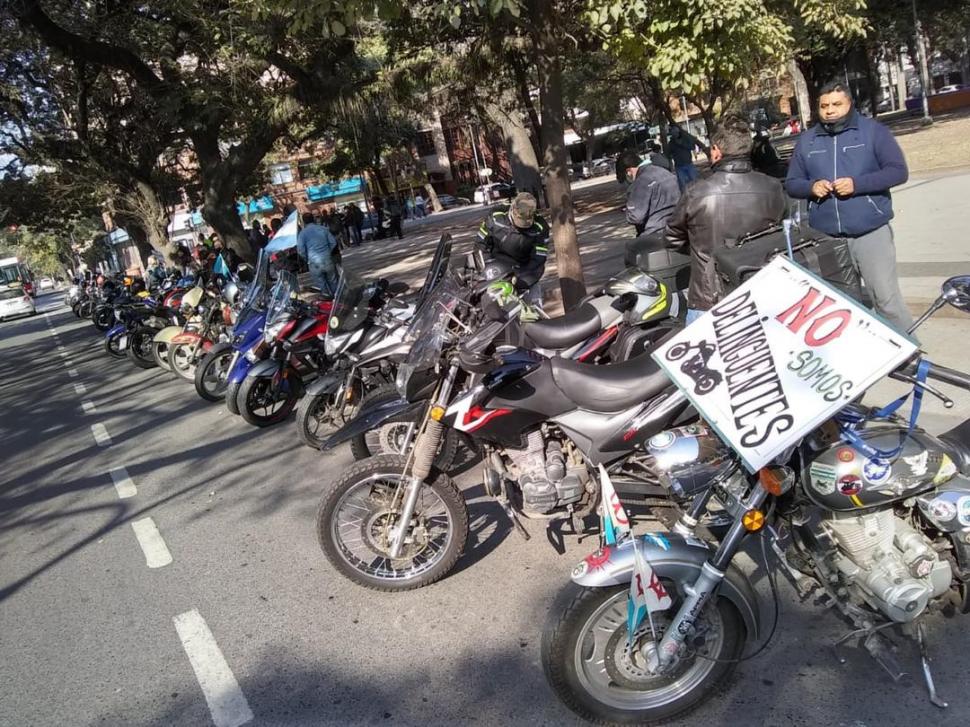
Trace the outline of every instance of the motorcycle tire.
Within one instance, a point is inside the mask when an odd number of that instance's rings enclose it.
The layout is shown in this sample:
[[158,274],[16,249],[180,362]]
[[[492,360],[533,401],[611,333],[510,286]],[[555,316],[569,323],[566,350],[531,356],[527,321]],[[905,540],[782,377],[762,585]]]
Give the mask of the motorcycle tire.
[[240,415],[239,403],[238,398],[242,382],[230,382],[227,386],[225,396],[226,407],[229,412],[235,415]]
[[82,317],[80,312],[84,302],[80,301],[71,306],[73,312],[76,317],[80,318]]
[[169,346],[167,356],[169,369],[179,377],[190,382],[194,382],[198,358],[191,358],[192,344],[175,344]]
[[[351,451],[354,459],[359,461],[381,454],[404,454],[397,441],[402,434],[401,430],[412,424],[419,425],[424,410],[422,409],[409,421],[394,421],[386,423],[379,428],[359,435],[351,439]],[[450,470],[456,459],[460,440],[456,430],[449,427],[444,429],[434,463],[437,468],[446,472]],[[402,397],[392,382],[376,388],[364,396],[358,411],[365,411],[381,402],[398,400]]]
[[[415,559],[403,555],[392,561],[376,542],[370,541],[375,547],[367,546],[368,538],[375,534],[387,499],[401,480],[407,461],[404,455],[379,455],[352,465],[330,486],[319,506],[316,522],[318,540],[327,559],[341,574],[357,584],[375,590],[388,592],[412,590],[437,582],[453,569],[465,546],[469,529],[467,505],[460,491],[451,479],[434,467],[423,485],[425,496],[429,493],[443,506],[447,521],[444,544],[433,552],[433,559],[420,564],[411,575],[385,570],[382,576],[380,567],[370,565],[375,562],[393,564]],[[368,509],[366,504],[354,504],[344,526],[355,538],[345,542],[339,535],[340,518],[344,502],[358,491],[368,490],[363,503],[370,503],[375,511],[372,517],[360,517],[360,509]],[[357,549],[370,550],[359,557],[349,552],[351,543],[362,543]],[[382,479],[385,485],[383,492],[375,493],[375,488]],[[421,519],[421,503],[415,509],[415,517]],[[428,547],[426,542],[416,555],[420,555]],[[377,570],[368,574],[368,569]]]
[[214,402],[222,400],[226,395],[228,367],[234,356],[234,349],[229,343],[222,343],[214,346],[201,360],[196,368],[194,383],[196,391],[200,397],[208,401]]
[[[570,582],[551,607],[542,637],[541,660],[548,681],[561,700],[575,713],[594,723],[653,725],[664,723],[683,716],[717,694],[737,665],[745,646],[746,632],[736,607],[724,597],[717,597],[702,611],[721,628],[710,641],[714,642],[706,657],[686,658],[687,667],[677,666],[677,678],[665,679],[652,677],[639,665],[629,659],[630,650],[627,646],[627,616],[628,584],[601,588],[587,588]],[[659,684],[651,701],[650,692],[637,688],[637,676],[645,683]],[[653,614],[655,618],[667,618],[678,610],[676,601],[670,610]],[[605,630],[614,632],[610,637],[590,635]],[[646,622],[640,628],[651,628]]]
[[79,318],[90,318],[92,314],[93,310],[93,302],[89,300],[81,302],[78,306],[77,312],[76,313]]
[[307,395],[302,398],[296,416],[298,433],[301,440],[306,446],[319,450],[325,440],[347,422],[353,419],[367,398],[361,399],[359,382],[357,388],[350,400],[359,402],[357,407],[349,407],[347,412],[342,415],[337,415],[329,421],[322,421],[334,407],[336,392],[332,392],[325,394]]
[[127,357],[127,352],[118,349],[118,336],[114,336],[110,338],[105,338],[104,346],[106,353],[107,353],[114,358],[123,359]]
[[115,322],[114,311],[111,307],[105,306],[101,306],[95,310],[92,316],[92,321],[96,329],[102,332],[105,332],[112,328]]
[[130,335],[129,344],[127,351],[127,356],[132,363],[136,366],[143,369],[149,369],[157,367],[157,363],[152,352],[152,339],[157,332],[155,329],[145,327],[137,329]]
[[152,346],[152,353],[158,367],[163,370],[171,372],[171,368],[168,359],[168,354],[169,344],[162,342],[153,341]]
[[285,398],[275,400],[274,403],[281,403],[280,407],[269,414],[258,414],[257,405],[261,397],[265,395],[266,388],[271,385],[271,379],[265,377],[247,376],[241,385],[236,399],[240,414],[246,422],[258,427],[268,427],[280,423],[288,417],[297,404],[298,396],[296,392],[292,390],[285,392]]

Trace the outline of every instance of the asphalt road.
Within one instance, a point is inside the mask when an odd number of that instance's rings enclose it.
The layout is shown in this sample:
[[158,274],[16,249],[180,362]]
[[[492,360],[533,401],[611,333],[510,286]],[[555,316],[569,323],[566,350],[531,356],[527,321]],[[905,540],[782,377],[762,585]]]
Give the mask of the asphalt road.
[[[548,608],[573,566],[595,544],[566,539],[564,555],[552,548],[540,524],[530,523],[530,543],[511,532],[499,508],[481,497],[474,467],[460,477],[469,498],[474,536],[455,573],[435,586],[401,595],[376,594],[347,582],[333,572],[318,549],[313,524],[318,498],[327,481],[351,460],[346,450],[325,458],[299,444],[292,421],[270,430],[256,430],[218,406],[201,401],[189,384],[106,357],[98,333],[58,304],[60,295],[40,299],[45,314],[0,325],[0,432],[4,441],[0,496],[0,725],[178,725],[483,724],[578,725],[545,684],[539,664],[539,638]],[[969,709],[967,620],[934,619],[930,631],[939,689],[952,705],[945,713],[930,705],[918,678],[895,684],[865,655],[850,649],[848,664],[838,665],[828,646],[846,630],[836,617],[782,590],[782,623],[771,648],[740,666],[728,687],[682,724],[832,725],[965,724]],[[899,657],[915,676],[919,672],[914,649],[904,646]]]

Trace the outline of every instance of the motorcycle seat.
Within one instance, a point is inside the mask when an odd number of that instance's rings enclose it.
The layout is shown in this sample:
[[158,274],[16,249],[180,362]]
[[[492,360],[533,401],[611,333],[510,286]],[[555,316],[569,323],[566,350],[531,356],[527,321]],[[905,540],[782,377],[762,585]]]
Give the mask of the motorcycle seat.
[[583,409],[600,412],[618,412],[650,399],[673,384],[665,373],[649,354],[645,354],[617,364],[598,365],[582,363],[569,359],[555,358],[551,359],[552,374],[555,384],[569,399]]
[[593,335],[601,328],[601,319],[598,310],[587,302],[576,309],[556,318],[535,321],[523,325],[523,332],[536,346],[549,349],[564,349],[576,344]]

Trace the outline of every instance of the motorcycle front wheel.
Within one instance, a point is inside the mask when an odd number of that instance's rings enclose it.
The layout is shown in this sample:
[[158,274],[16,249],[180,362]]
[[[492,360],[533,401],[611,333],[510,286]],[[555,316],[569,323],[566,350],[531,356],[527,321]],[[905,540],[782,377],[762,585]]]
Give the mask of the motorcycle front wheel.
[[145,327],[136,330],[131,334],[129,344],[127,351],[127,355],[133,364],[144,369],[149,369],[158,366],[152,351],[152,345],[153,337],[158,332],[154,329]]
[[172,371],[168,360],[168,355],[169,343],[153,341],[152,346],[152,353],[158,367],[166,371]]
[[114,314],[114,310],[109,306],[102,306],[95,310],[92,318],[94,326],[101,332],[107,332],[114,324],[115,319]]
[[106,337],[104,345],[106,353],[115,358],[123,359],[127,356],[126,351],[121,349],[119,345],[121,336],[117,335],[110,338]]
[[192,353],[195,344],[174,344],[169,346],[167,355],[168,359],[169,369],[185,380],[194,382],[198,357]]
[[421,486],[402,553],[394,559],[390,555],[388,538],[392,528],[396,527],[400,507],[392,502],[397,487],[410,478],[403,475],[408,458],[401,455],[381,455],[353,464],[330,487],[321,502],[317,515],[317,534],[322,549],[329,562],[343,575],[357,584],[379,591],[401,591],[414,589],[434,583],[451,571],[464,549],[469,529],[467,505],[451,478],[434,468]]
[[[344,406],[338,406],[336,399],[338,391],[303,396],[296,414],[298,433],[302,442],[309,447],[319,450],[324,441],[347,422],[354,418],[359,410],[359,404],[348,403]],[[361,402],[360,392],[361,386],[357,383],[350,398],[350,402]]]
[[232,346],[226,342],[214,346],[202,359],[196,369],[194,380],[195,388],[199,396],[205,400],[214,402],[222,400],[226,394],[227,380],[230,365],[235,354]]
[[[701,612],[697,632],[690,643],[691,652],[669,674],[655,675],[646,670],[644,657],[638,647],[647,639],[653,638],[649,619],[639,627],[633,650],[628,644],[627,607],[629,584],[604,588],[585,588],[571,582],[550,611],[542,638],[541,659],[547,679],[562,701],[573,711],[588,720],[600,723],[649,725],[663,723],[686,714],[714,695],[736,666],[744,648],[746,633],[737,609],[724,597],[713,598]],[[658,639],[681,604],[676,597],[669,611],[651,614]],[[667,591],[674,596],[674,584]]]
[[242,382],[231,382],[226,385],[225,397],[226,407],[229,412],[235,415],[240,415],[239,400],[239,392]]
[[271,378],[262,376],[247,376],[242,383],[237,398],[237,405],[244,420],[255,426],[262,427],[268,427],[283,421],[294,409],[298,400],[298,396],[292,387],[274,392]]

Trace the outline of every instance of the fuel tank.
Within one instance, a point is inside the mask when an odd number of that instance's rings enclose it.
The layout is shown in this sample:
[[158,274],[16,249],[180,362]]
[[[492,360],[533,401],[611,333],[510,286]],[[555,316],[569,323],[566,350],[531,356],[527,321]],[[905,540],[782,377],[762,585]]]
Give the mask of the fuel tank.
[[860,431],[862,439],[877,450],[890,451],[898,447],[902,437],[903,443],[901,451],[890,460],[872,459],[848,444],[838,440],[821,446],[814,442],[813,452],[807,457],[803,477],[806,493],[817,504],[829,510],[844,512],[886,505],[895,501],[914,496],[947,482],[956,474],[957,468],[941,441],[921,430],[915,430],[907,434],[905,429],[892,425],[875,425]]
[[700,423],[659,432],[647,441],[645,448],[650,456],[649,465],[654,471],[662,485],[680,497],[689,497],[710,486],[712,480],[726,475],[736,468],[737,464],[730,448],[712,431]]

